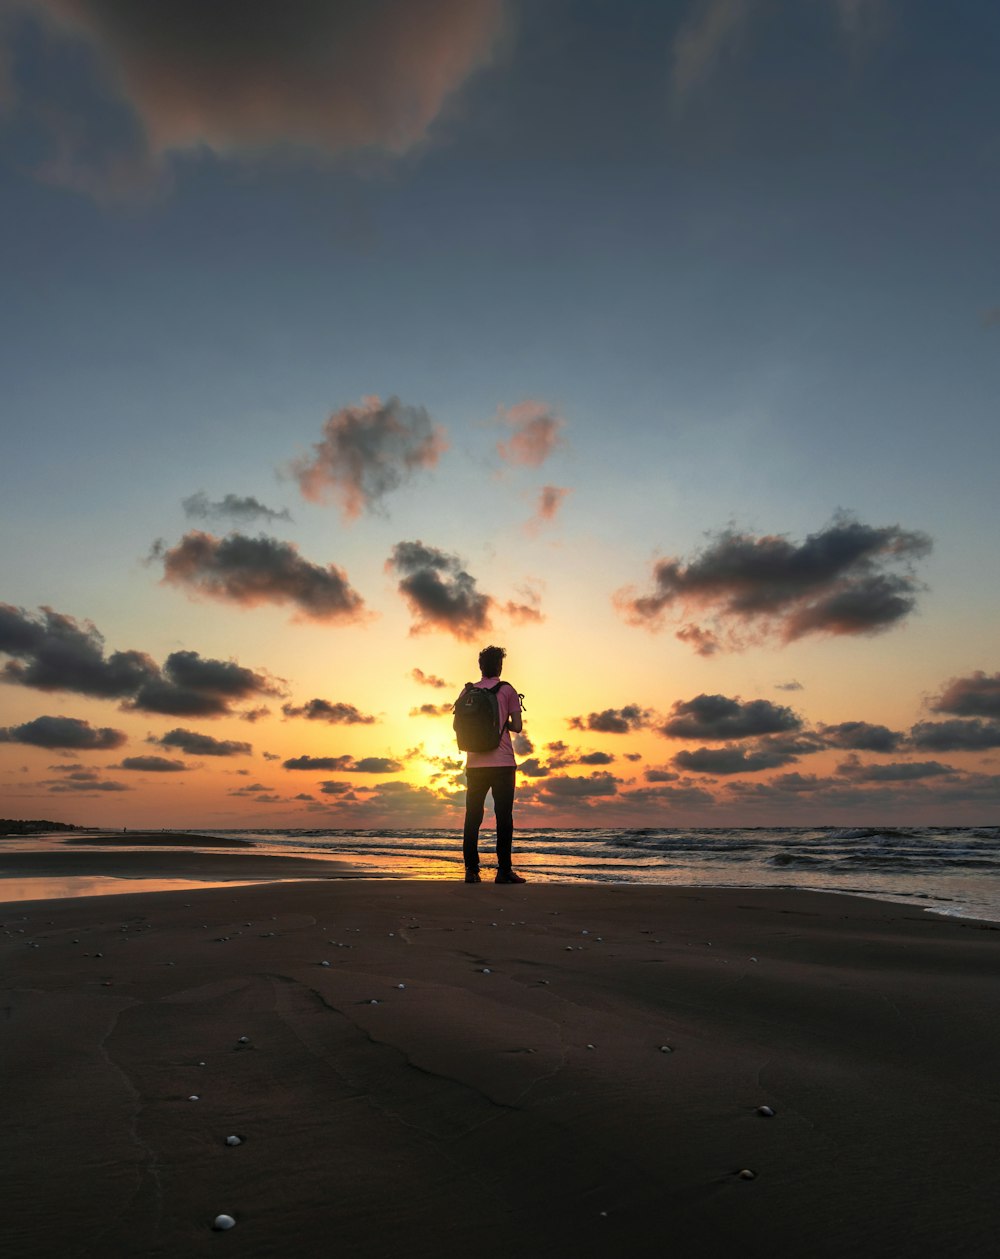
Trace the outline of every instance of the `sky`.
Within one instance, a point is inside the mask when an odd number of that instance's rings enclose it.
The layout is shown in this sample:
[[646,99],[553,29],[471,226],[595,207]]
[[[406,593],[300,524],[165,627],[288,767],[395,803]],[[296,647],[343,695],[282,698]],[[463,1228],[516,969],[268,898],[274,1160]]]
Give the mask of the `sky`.
[[134,5],[130,0],[8,0],[0,6],[0,537],[0,814],[99,826],[232,828],[460,826],[465,789],[449,709],[487,643],[506,647],[505,675],[526,698],[515,819],[520,826],[976,825],[996,823],[1000,792],[1000,425],[1000,8],[980,0],[305,0]]

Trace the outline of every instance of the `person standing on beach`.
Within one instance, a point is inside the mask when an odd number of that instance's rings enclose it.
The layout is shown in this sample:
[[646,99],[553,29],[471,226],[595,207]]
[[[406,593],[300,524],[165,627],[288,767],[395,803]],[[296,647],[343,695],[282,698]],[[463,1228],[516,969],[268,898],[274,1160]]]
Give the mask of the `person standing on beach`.
[[495,749],[480,752],[468,751],[466,765],[467,793],[463,843],[465,883],[480,883],[478,842],[487,792],[492,792],[496,824],[497,884],[521,884],[527,881],[512,869],[513,808],[516,780],[516,765],[510,733],[523,730],[520,697],[514,686],[500,680],[506,651],[503,647],[487,646],[479,654],[478,661],[482,676],[476,687],[489,690],[495,689],[499,712],[500,738]]

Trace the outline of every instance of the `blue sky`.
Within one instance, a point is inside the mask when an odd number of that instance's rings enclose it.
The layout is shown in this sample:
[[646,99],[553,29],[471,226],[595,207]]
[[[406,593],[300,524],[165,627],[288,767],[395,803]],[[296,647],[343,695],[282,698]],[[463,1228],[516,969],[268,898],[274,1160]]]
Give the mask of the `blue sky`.
[[[137,20],[127,4],[44,0],[9,6],[1,29],[9,70],[0,97],[0,343],[6,447],[0,600],[36,624],[44,605],[162,663],[177,649],[277,674],[294,701],[319,696],[383,714],[370,728],[316,730],[274,712],[254,724],[254,750],[281,748],[256,812],[210,762],[144,779],[101,763],[101,778],[128,790],[66,792],[47,749],[12,736],[0,751],[12,813],[176,821],[223,825],[216,818],[350,824],[351,810],[277,765],[297,752],[405,753],[408,818],[452,818],[461,783],[443,776],[449,729],[413,729],[386,679],[407,687],[408,661],[458,684],[474,661],[480,627],[447,617],[419,633],[386,562],[397,542],[417,539],[460,562],[497,604],[491,626],[535,698],[534,752],[565,739],[571,717],[641,702],[656,715],[627,739],[587,731],[614,759],[594,798],[582,786],[571,816],[543,785],[576,771],[554,763],[523,797],[534,821],[633,817],[648,767],[667,772],[679,748],[661,731],[674,707],[706,694],[778,704],[787,680],[804,730],[856,719],[904,730],[927,718],[952,679],[972,679],[951,719],[968,720],[996,671],[997,537],[1000,125],[995,6],[872,0],[686,0],[671,4],[428,0],[410,5],[300,5],[246,12],[182,2]],[[698,608],[741,640],[701,656],[669,626],[629,626],[614,593],[648,588],[657,556],[693,561],[726,528],[748,538],[825,536],[840,510],[868,527],[928,536],[933,547],[911,560],[906,608],[886,619],[821,629],[793,641],[700,595]],[[830,745],[737,777],[682,774],[645,810],[706,825],[750,807],[731,787],[809,773],[813,792],[794,787],[795,820],[984,817],[996,803],[996,746],[935,752],[940,770],[868,796]],[[173,548],[193,530],[281,538],[314,564],[343,569],[375,618],[364,625],[299,618],[277,595],[253,604],[206,593],[206,574],[165,586],[153,543]],[[373,396],[425,411],[447,435],[447,451],[413,470],[386,446],[399,483],[347,520],[335,501],[305,502],[290,466],[319,443],[325,421]],[[42,689],[7,671],[2,728],[12,732],[46,713],[123,731],[129,750],[161,735],[164,721],[67,685]],[[503,459],[504,415],[528,402],[554,423],[537,463]],[[250,497],[293,518],[191,519],[181,505],[193,493]],[[552,520],[524,533],[543,484],[568,490]],[[376,817],[389,796],[356,779],[358,816]],[[528,599],[544,620],[503,621],[500,605]],[[753,817],[781,821],[788,805],[777,786]],[[903,765],[927,761],[911,737],[891,754]],[[220,714],[210,729],[235,739],[239,716]]]

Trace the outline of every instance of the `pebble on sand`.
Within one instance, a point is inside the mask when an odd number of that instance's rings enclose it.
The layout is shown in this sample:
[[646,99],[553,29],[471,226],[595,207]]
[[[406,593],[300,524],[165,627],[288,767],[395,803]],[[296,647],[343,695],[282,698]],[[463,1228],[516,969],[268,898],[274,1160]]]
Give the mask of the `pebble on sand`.
[[762,1117],[773,1117],[776,1113],[769,1105],[762,1105],[757,1108],[756,1113]]
[[331,963],[327,960],[320,961],[320,967],[330,967]]
[[215,1219],[213,1223],[213,1229],[220,1231],[228,1230],[235,1227],[236,1221],[232,1216],[225,1214],[220,1214]]
[[750,1169],[744,1168],[738,1174],[739,1178],[746,1180],[750,1180],[756,1178],[756,1173]]
[[672,1047],[668,1045],[661,1045],[659,1048],[661,1053],[672,1053],[673,1051]]
[[188,1098],[189,1101],[195,1101],[200,1100],[200,1095],[190,1095]]
[[225,1140],[225,1145],[233,1147],[238,1146],[242,1144],[242,1138],[235,1134],[228,1136]]

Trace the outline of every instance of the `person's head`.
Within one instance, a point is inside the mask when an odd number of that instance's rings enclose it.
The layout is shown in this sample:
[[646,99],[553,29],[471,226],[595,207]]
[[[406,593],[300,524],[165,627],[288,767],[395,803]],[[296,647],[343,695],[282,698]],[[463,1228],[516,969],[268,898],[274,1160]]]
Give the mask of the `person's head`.
[[506,652],[504,648],[492,645],[486,647],[479,653],[478,662],[483,678],[499,677],[502,671],[503,663]]

